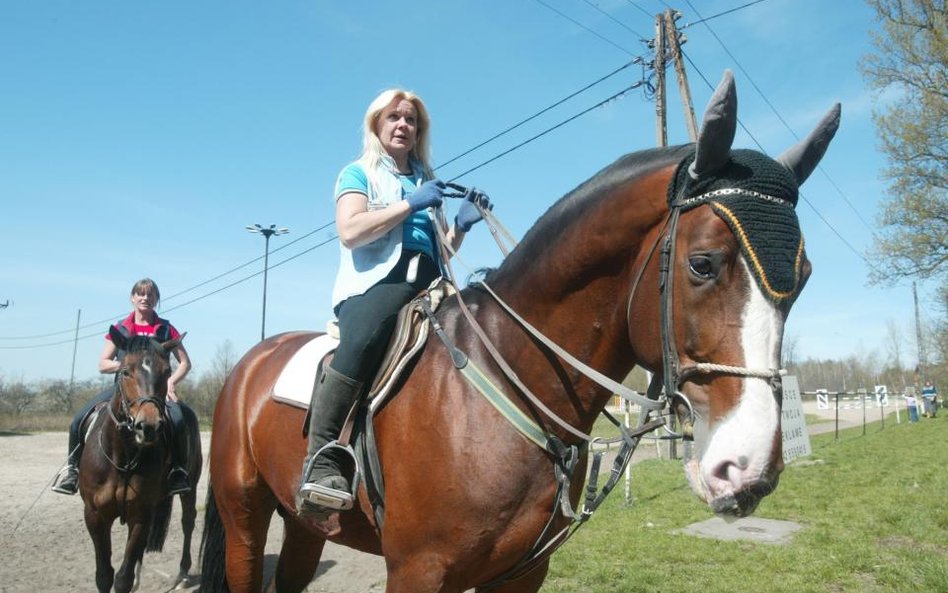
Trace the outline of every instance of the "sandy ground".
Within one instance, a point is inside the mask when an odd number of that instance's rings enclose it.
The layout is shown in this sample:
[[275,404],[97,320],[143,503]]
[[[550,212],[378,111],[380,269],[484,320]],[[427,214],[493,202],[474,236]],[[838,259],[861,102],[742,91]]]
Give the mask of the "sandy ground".
[[[48,487],[64,459],[67,437],[65,433],[43,433],[31,435],[0,435],[0,492],[3,502],[0,509],[0,548],[6,561],[0,564],[0,593],[31,593],[35,591],[94,590],[94,551],[82,518],[82,502],[78,495],[69,497],[53,493]],[[357,593],[376,593],[384,590],[385,575],[383,558],[357,552],[328,543],[324,552],[316,578],[306,590],[312,592]],[[181,551],[180,507],[175,501],[171,525],[164,552],[145,554],[139,592],[155,593],[168,591],[177,572]],[[206,478],[202,477],[199,487],[199,511],[192,552],[194,563],[189,581],[182,589],[196,591],[199,566],[198,548],[203,524],[203,502],[206,496]],[[265,580],[272,574],[282,536],[282,524],[277,518],[270,529]],[[805,407],[808,413],[818,413],[826,421],[810,426],[810,433],[834,430],[834,414],[832,410],[820,411],[808,403]],[[124,527],[117,522],[113,527],[113,565],[120,563],[125,537]],[[840,428],[862,424],[862,410],[845,410],[840,412]],[[654,458],[659,454],[654,443],[644,443],[636,453],[635,460]],[[870,422],[878,420],[878,410],[867,415]],[[207,452],[210,433],[204,433],[204,448]],[[612,496],[622,496],[620,484]],[[611,467],[610,462],[602,464],[605,471]]]
[[[0,494],[4,503],[0,506],[0,548],[5,561],[0,564],[0,593],[33,593],[37,591],[94,591],[94,549],[83,522],[83,506],[79,494],[71,497],[52,492],[48,487],[63,462],[67,445],[67,433],[43,433],[23,436],[0,435]],[[312,592],[354,593],[376,593],[384,590],[385,572],[383,559],[326,543],[316,578],[305,591]],[[180,505],[176,499],[173,508],[172,520],[164,551],[145,555],[138,593],[156,593],[168,591],[177,573],[181,555]],[[203,529],[204,501],[206,497],[206,476],[202,476],[199,486],[198,517],[192,547],[193,566],[189,580],[183,590],[196,591],[198,586],[200,537]],[[277,516],[272,523],[268,541],[265,580],[272,574],[282,536],[282,523]],[[113,566],[117,568],[121,561],[126,534],[125,527],[116,522],[113,527]],[[209,432],[203,435],[205,452],[209,447]]]

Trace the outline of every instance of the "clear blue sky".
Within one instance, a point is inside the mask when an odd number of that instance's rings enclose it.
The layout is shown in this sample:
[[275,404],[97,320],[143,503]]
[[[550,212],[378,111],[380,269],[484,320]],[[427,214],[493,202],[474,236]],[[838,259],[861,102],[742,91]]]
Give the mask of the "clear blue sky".
[[[325,327],[338,250],[332,222],[334,176],[360,149],[360,120],[369,101],[385,87],[402,86],[419,92],[432,112],[434,161],[440,164],[648,52],[638,38],[654,35],[654,14],[666,7],[658,0],[428,0],[408,2],[346,2],[289,0],[277,3],[171,0],[155,2],[45,0],[5,3],[0,33],[0,305],[0,373],[6,381],[70,377],[77,314],[81,310],[74,372],[79,379],[93,377],[106,326],[129,312],[129,287],[143,275],[156,279],[164,296],[160,312],[188,334],[186,343],[198,374],[210,369],[215,352],[226,339],[242,355],[260,336],[264,240],[243,230],[249,224],[287,226],[291,233],[271,240],[266,333]],[[725,67],[735,70],[741,120],[768,154],[777,155],[796,140],[777,114],[802,138],[835,101],[843,103],[842,126],[821,167],[806,184],[798,211],[815,273],[791,315],[787,335],[796,341],[797,357],[843,358],[853,354],[888,354],[889,324],[903,334],[903,363],[915,365],[911,287],[867,288],[864,259],[885,187],[878,177],[884,164],[870,115],[875,100],[856,67],[876,23],[861,0],[768,0],[686,28],[689,77],[698,117]],[[501,220],[519,237],[555,200],[620,155],[656,145],[654,104],[636,90],[459,179],[489,192]],[[438,171],[450,179],[615,94],[642,77],[640,66],[633,66],[495,142]],[[471,235],[461,255],[472,265],[496,265],[501,257],[482,227]],[[676,92],[670,95],[669,136],[672,144],[688,141]],[[746,4],[745,0],[690,0],[705,18]],[[701,19],[685,0],[679,27]],[[755,142],[741,130],[735,145],[752,148]],[[936,310],[923,292],[924,319]]]

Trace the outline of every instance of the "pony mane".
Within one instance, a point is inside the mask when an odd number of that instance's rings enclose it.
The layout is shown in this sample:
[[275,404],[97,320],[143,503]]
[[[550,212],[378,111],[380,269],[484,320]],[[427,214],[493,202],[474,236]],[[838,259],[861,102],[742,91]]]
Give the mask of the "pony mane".
[[580,220],[584,212],[596,201],[609,194],[609,190],[632,179],[679,162],[694,151],[694,144],[648,149],[626,154],[601,170],[555,202],[536,222],[502,264],[488,275],[488,280],[498,275],[517,274],[520,266],[533,264],[546,250],[551,237],[559,236],[564,229]]
[[149,352],[167,358],[169,353],[162,348],[161,343],[152,336],[135,335],[130,338],[125,349],[126,353],[139,352]]

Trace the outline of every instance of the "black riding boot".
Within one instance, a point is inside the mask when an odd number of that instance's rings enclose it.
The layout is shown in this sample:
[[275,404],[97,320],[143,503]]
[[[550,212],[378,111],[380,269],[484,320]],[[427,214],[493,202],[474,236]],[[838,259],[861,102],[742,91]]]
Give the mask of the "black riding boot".
[[183,494],[191,490],[188,473],[185,468],[188,460],[188,444],[187,431],[180,408],[173,412],[169,411],[171,436],[171,469],[168,476],[169,495]]
[[353,499],[347,478],[341,475],[341,461],[348,457],[347,453],[335,447],[324,448],[329,443],[337,440],[350,410],[362,392],[363,383],[340,373],[328,366],[314,387],[311,405],[308,448],[299,492],[298,511],[300,515],[323,514],[328,510],[344,510],[352,507]]
[[73,495],[78,491],[79,465],[83,449],[83,444],[78,441],[75,445],[71,445],[66,465],[61,469],[52,488],[55,492],[68,495]]

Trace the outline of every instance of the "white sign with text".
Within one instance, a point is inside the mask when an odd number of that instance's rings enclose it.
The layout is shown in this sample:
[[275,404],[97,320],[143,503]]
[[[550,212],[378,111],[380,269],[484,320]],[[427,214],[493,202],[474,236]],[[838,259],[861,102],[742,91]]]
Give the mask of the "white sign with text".
[[798,382],[796,377],[788,375],[782,378],[783,393],[781,421],[783,454],[783,459],[786,464],[796,457],[809,455],[812,451],[804,413],[801,395]]

